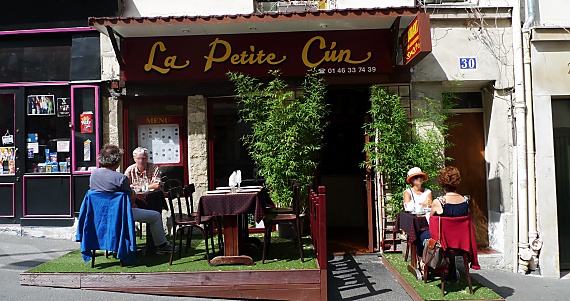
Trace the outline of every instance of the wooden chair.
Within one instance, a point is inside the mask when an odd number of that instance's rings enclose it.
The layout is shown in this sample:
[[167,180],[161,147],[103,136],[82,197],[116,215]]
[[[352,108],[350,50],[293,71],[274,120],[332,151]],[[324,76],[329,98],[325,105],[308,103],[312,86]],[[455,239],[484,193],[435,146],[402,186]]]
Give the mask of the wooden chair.
[[[203,216],[201,218],[201,223],[208,227],[208,230],[210,230],[210,237],[212,249],[212,253],[214,254],[216,253],[214,245],[213,236],[213,222],[216,221],[217,228],[218,234],[218,250],[222,250],[223,246],[222,233],[222,226],[221,217]],[[195,184],[189,184],[184,187],[184,192],[186,203],[186,207],[191,211],[188,211],[188,215],[196,219],[197,219],[198,213],[194,209],[193,193],[195,192]],[[188,243],[185,251],[188,252]],[[191,237],[189,239],[191,242]]]
[[[171,214],[171,218],[173,226],[173,246],[176,244],[176,239],[179,232],[182,232],[179,239],[179,258],[182,258],[182,235],[184,230],[188,230],[188,233],[186,247],[186,254],[191,243],[192,231],[194,228],[199,229],[205,241],[206,249],[206,256],[208,263],[210,262],[208,241],[208,233],[211,232],[211,218],[207,217],[203,217],[199,223],[196,217],[191,214],[193,210],[189,205],[189,201],[182,202],[181,198],[185,196],[184,187],[174,187],[170,189],[168,199],[169,203],[169,207]],[[174,251],[173,247],[170,257],[170,265],[172,265]],[[188,215],[183,215],[183,205],[185,205]],[[177,211],[174,205],[174,201],[176,201],[178,206]],[[204,228],[200,227],[200,224],[204,224]]]
[[[293,208],[291,207],[266,207],[265,210],[266,215],[271,214],[278,214],[289,213],[293,214],[294,212]],[[293,181],[291,185],[291,189],[294,190],[295,181]]]
[[[473,290],[469,270],[469,263],[471,263],[471,267],[475,269],[479,269],[474,231],[471,216],[457,217],[452,217],[430,216],[430,233],[433,238],[440,241],[445,255],[449,260],[450,264],[446,267],[438,270],[441,275],[442,296],[445,296],[445,280],[451,267],[455,274],[455,257],[459,256],[463,257],[464,267],[470,294],[473,294]],[[427,283],[428,269],[427,264],[423,271],[423,280]],[[439,219],[441,219],[441,238],[439,235]],[[453,237],[453,239],[446,239],[449,237]]]
[[293,213],[268,213],[263,220],[265,229],[264,238],[264,243],[262,259],[262,263],[263,265],[268,252],[271,239],[271,233],[273,225],[284,224],[291,224],[295,234],[296,244],[299,248],[301,262],[303,262],[303,249],[301,241],[301,229],[300,198],[301,200],[300,191],[300,185],[296,182],[293,186]]

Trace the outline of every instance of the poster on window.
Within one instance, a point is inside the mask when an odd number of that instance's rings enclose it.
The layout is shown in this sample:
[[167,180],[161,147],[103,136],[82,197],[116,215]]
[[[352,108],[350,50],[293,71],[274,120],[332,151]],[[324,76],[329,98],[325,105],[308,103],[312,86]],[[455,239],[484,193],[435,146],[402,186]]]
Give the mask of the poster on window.
[[70,109],[70,98],[57,98],[57,107],[56,105],[57,113],[57,117],[69,117],[70,115],[71,110]]
[[80,129],[81,133],[93,133],[93,114],[91,111],[87,111],[80,114]]
[[182,165],[182,155],[180,131],[182,118],[179,116],[149,116],[140,118],[137,122],[138,144],[137,146],[147,148],[149,155],[149,162],[160,165],[162,164],[169,165]]
[[55,100],[54,95],[29,95],[27,98],[27,115],[55,115]]

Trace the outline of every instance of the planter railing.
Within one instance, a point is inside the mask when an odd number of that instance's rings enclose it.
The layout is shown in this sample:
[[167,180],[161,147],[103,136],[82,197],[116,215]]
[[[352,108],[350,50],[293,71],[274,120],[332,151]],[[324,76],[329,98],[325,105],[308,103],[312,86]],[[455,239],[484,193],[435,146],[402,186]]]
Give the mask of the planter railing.
[[324,186],[318,186],[318,194],[311,190],[310,197],[309,212],[310,230],[310,234],[318,265],[320,270],[321,282],[321,300],[327,300],[327,267],[326,224],[326,190]]

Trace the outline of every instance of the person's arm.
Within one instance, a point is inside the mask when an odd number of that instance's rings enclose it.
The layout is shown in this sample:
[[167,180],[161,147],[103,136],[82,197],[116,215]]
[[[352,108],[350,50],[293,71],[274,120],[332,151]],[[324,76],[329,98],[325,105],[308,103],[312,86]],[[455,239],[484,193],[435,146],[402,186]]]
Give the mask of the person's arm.
[[124,178],[121,186],[121,190],[126,192],[130,193],[130,201],[133,206],[135,203],[136,198],[136,194],[135,192],[131,187],[129,178],[126,175],[125,178]]
[[[130,183],[134,182],[133,181],[131,173],[132,169],[132,165],[128,167],[127,167],[124,173],[124,175],[128,178],[129,182]],[[130,188],[133,188],[133,186],[131,183]]]
[[426,197],[426,200],[424,204],[425,204],[426,207],[431,208],[432,206],[433,201],[432,197],[432,193],[430,191]]
[[403,202],[404,210],[406,211],[410,211],[410,208],[407,208],[411,206],[412,207],[411,210],[413,210],[413,203],[411,203],[411,196],[407,189],[403,192],[404,201]]
[[439,215],[443,213],[443,208],[439,199],[435,199],[432,203],[430,214],[432,216],[437,215],[435,214]]
[[148,188],[157,190],[160,189],[160,173],[159,169],[157,165],[152,165],[153,169],[153,174],[150,180],[149,181]]

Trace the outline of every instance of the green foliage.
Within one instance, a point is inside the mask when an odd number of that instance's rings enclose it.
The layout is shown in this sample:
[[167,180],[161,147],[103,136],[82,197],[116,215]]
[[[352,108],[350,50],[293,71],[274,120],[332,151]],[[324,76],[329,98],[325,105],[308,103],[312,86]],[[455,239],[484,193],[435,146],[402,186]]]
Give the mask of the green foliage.
[[328,112],[327,106],[324,101],[325,95],[325,88],[324,81],[314,68],[308,72],[302,85],[304,93],[295,99],[294,91],[287,90],[288,86],[280,77],[280,71],[270,71],[274,78],[264,85],[256,79],[240,73],[229,72],[228,76],[235,86],[235,90],[238,98],[243,107],[240,112],[240,121],[252,123],[252,134],[243,137],[243,141],[259,170],[259,174],[266,179],[266,186],[269,190],[274,203],[281,207],[290,206],[292,198],[291,183],[294,179],[300,183],[302,191],[306,192],[312,183],[314,172],[318,164],[317,158],[323,144],[323,132],[326,126],[325,117]]
[[385,185],[391,193],[391,197],[384,199],[387,216],[394,216],[402,209],[403,197],[403,192],[408,186],[405,181],[409,169],[413,167],[420,167],[432,180],[425,185],[429,187],[448,158],[444,157],[444,150],[448,145],[446,139],[449,126],[446,121],[449,116],[450,102],[445,100],[440,102],[425,98],[425,107],[417,107],[419,117],[414,119],[412,125],[401,104],[401,98],[395,94],[387,92],[384,87],[374,85],[371,89],[371,108],[369,113],[373,119],[363,127],[365,132],[371,137],[371,141],[365,144],[364,151],[370,152],[369,160],[362,165],[372,168],[382,174]]

